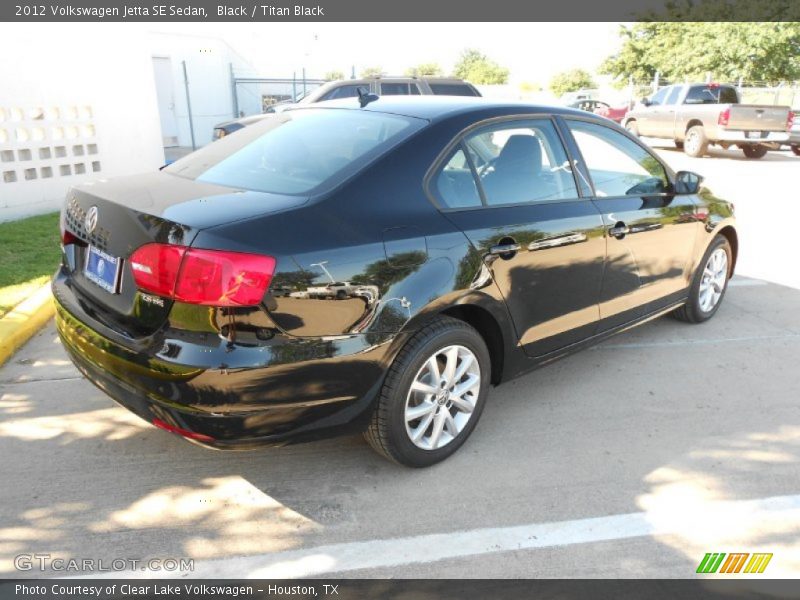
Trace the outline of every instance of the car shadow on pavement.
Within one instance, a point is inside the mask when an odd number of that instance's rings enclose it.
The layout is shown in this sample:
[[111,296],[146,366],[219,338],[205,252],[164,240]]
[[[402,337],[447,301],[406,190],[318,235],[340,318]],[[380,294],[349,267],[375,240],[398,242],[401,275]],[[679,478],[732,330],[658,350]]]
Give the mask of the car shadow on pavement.
[[[38,572],[15,572],[12,557],[22,553],[48,553],[55,557],[107,559],[189,557],[199,560],[266,553],[325,544],[567,520],[644,511],[657,520],[685,519],[686,529],[662,539],[666,565],[686,565],[722,545],[763,547],[785,556],[782,568],[800,570],[800,521],[749,524],[743,514],[734,527],[704,510],[717,500],[758,498],[798,493],[796,476],[800,453],[800,420],[796,368],[800,323],[794,310],[800,292],[776,286],[731,289],[715,320],[696,328],[663,318],[495,389],[474,435],[456,455],[429,470],[409,470],[390,463],[373,453],[359,436],[243,453],[221,453],[200,448],[156,429],[130,414],[62,365],[55,380],[5,384],[0,402],[0,440],[4,484],[0,499],[0,575],[39,576]],[[50,328],[18,360],[38,359],[43,366],[64,358]],[[635,575],[635,561],[610,564],[604,576]],[[522,576],[559,575],[532,562]],[[481,577],[482,569],[470,567],[461,576]],[[591,571],[573,571],[571,576],[584,576]]]

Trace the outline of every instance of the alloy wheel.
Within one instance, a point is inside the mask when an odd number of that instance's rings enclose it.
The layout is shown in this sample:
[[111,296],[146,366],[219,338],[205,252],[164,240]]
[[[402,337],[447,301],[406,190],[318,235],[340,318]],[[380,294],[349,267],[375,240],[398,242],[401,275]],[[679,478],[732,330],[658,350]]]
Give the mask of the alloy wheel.
[[463,430],[471,418],[479,398],[481,375],[478,359],[470,349],[461,345],[451,345],[438,350],[428,358],[416,374],[407,396],[404,411],[406,431],[413,444],[425,450],[437,450],[452,442]]
[[727,253],[724,248],[717,248],[709,257],[703,271],[699,289],[699,304],[702,311],[707,313],[713,310],[718,303],[724,291],[728,272],[728,258]]

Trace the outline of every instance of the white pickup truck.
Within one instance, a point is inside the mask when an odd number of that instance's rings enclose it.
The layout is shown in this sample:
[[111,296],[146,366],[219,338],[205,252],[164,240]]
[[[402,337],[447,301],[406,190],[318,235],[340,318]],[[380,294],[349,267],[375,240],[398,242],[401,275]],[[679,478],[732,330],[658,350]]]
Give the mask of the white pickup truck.
[[724,148],[739,146],[747,158],[762,158],[769,148],[788,143],[793,115],[789,106],[755,105],[741,104],[739,92],[734,86],[709,83],[673,85],[661,89],[625,115],[622,125],[632,133],[646,137],[673,139],[677,147],[682,148],[689,155],[697,157],[704,155],[709,145],[716,144]]

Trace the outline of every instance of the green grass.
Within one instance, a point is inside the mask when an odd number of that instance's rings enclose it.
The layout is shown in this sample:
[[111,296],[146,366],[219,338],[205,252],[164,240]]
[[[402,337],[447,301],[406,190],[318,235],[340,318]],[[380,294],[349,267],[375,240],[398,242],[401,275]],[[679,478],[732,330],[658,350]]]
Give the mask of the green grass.
[[6,223],[0,223],[0,315],[4,314],[42,285],[52,276],[60,260],[59,217],[58,213],[47,214]]

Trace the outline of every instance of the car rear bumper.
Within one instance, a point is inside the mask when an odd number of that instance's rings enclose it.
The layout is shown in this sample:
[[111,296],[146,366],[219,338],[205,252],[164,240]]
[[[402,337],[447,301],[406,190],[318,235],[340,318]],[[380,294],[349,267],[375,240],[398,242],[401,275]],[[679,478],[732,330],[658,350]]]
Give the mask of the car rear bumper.
[[785,143],[789,138],[789,133],[785,131],[783,132],[767,132],[764,137],[751,138],[747,136],[745,131],[736,131],[718,130],[716,141],[721,141],[737,143]]
[[363,428],[383,379],[391,340],[368,343],[364,335],[342,340],[282,338],[270,347],[238,347],[219,340],[231,356],[231,364],[241,361],[252,363],[254,359],[243,355],[259,353],[261,366],[243,368],[227,367],[208,346],[196,347],[190,342],[180,339],[182,354],[192,359],[191,364],[168,359],[161,352],[176,341],[168,329],[135,347],[99,333],[102,327],[83,311],[64,279],[57,276],[53,283],[57,329],[65,349],[76,367],[94,384],[123,406],[147,421],[184,436],[191,441],[219,449],[242,449],[329,437]]

